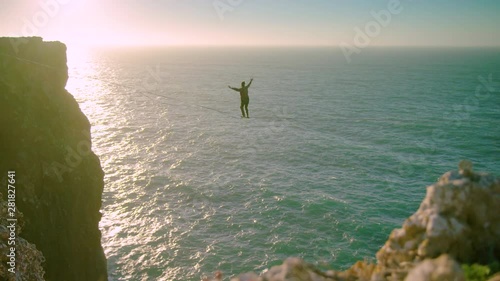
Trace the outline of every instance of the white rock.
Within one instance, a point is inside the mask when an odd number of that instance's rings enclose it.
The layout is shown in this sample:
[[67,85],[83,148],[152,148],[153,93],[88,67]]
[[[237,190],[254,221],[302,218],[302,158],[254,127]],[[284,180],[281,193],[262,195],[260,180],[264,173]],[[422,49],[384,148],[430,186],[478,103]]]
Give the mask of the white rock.
[[442,217],[436,214],[432,214],[429,219],[429,223],[427,224],[426,233],[428,237],[433,237],[441,235],[445,233],[448,229],[448,224],[445,218]]
[[409,273],[405,279],[405,281],[444,281],[442,280],[451,281],[465,281],[465,277],[460,265],[449,256],[447,255],[443,255],[436,259],[427,259],[420,263],[413,269]]

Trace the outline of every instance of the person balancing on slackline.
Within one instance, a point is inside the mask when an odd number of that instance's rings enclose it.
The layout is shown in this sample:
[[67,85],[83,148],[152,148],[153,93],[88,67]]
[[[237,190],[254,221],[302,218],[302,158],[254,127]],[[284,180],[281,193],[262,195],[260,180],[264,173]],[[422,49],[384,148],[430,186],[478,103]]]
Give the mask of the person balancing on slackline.
[[[236,88],[229,86],[227,86],[231,89],[240,93],[241,101],[240,110],[241,108],[242,118],[249,118],[248,107],[249,102],[248,89],[251,85],[253,80],[253,78],[252,78],[247,86],[246,87],[245,82],[244,80],[241,84],[241,88]],[[246,112],[246,117],[245,114],[245,110]]]

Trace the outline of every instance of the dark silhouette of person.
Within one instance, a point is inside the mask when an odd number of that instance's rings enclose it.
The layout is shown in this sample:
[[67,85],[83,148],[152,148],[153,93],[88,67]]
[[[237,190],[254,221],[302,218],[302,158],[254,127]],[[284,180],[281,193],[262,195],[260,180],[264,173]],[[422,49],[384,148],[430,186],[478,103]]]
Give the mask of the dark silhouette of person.
[[[249,102],[248,89],[251,85],[253,80],[253,78],[252,78],[247,86],[245,86],[245,82],[244,80],[241,84],[241,88],[236,88],[229,86],[227,86],[231,89],[240,93],[241,101],[240,109],[243,117],[249,118],[248,107]],[[245,110],[246,112],[246,117],[245,114]]]

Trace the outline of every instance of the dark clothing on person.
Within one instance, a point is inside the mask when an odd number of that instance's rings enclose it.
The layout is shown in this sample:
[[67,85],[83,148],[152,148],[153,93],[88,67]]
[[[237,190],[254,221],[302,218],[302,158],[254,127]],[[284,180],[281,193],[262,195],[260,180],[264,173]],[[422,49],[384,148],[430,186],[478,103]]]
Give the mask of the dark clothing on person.
[[[242,113],[242,117],[247,117],[248,118],[249,118],[248,109],[249,100],[248,89],[250,86],[253,80],[252,78],[247,86],[245,86],[245,82],[242,82],[242,87],[240,88],[234,88],[229,86],[229,88],[240,93],[241,102],[240,109]],[[246,116],[245,116],[245,112],[246,112]]]

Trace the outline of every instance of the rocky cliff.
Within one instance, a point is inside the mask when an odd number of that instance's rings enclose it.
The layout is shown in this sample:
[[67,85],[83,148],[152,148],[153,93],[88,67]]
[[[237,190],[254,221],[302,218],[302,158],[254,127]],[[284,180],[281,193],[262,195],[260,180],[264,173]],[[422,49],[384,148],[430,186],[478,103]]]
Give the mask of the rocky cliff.
[[[0,198],[0,262],[0,280],[17,281],[21,280],[38,281],[44,280],[44,271],[42,265],[44,258],[41,252],[33,244],[28,242],[20,236],[24,223],[24,216],[17,208],[9,209],[9,202],[4,200],[2,195]],[[14,212],[16,221],[14,221],[15,229],[11,227],[11,221],[8,220],[10,211]],[[10,251],[12,246],[15,251]],[[15,243],[12,242],[13,238]]]
[[[427,187],[427,194],[417,211],[404,222],[402,228],[394,230],[385,244],[377,253],[377,263],[373,264],[362,261],[358,262],[344,272],[334,271],[323,272],[297,258],[289,258],[281,265],[272,268],[260,276],[254,273],[242,274],[231,281],[300,281],[324,281],[328,280],[349,281],[359,280],[364,281],[395,281],[399,280],[414,281],[466,281],[466,276],[461,266],[463,264],[497,265],[500,260],[500,178],[487,174],[473,172],[471,162],[464,161],[459,164],[459,170],[445,173],[437,183]],[[489,280],[500,281],[500,273]],[[487,279],[473,278],[469,280],[485,280]]]
[[[103,186],[103,174],[99,160],[91,149],[90,124],[73,97],[65,89],[68,76],[66,61],[66,46],[58,42],[43,42],[41,38],[0,38],[0,182],[2,196],[4,201],[14,202],[18,210],[23,213],[24,226],[20,237],[16,237],[19,244],[29,244],[34,254],[37,249],[43,253],[45,278],[52,281],[61,280],[84,281],[107,280],[106,260],[100,243],[101,235],[98,225],[101,217],[100,211]],[[15,199],[8,197],[7,184],[9,179],[7,171],[15,171]],[[22,245],[16,248],[17,258],[16,271],[27,265],[21,262],[30,260],[28,256],[23,256]],[[24,277],[17,271],[19,276],[17,280],[39,280]],[[40,263],[41,259],[36,259],[32,262]]]

